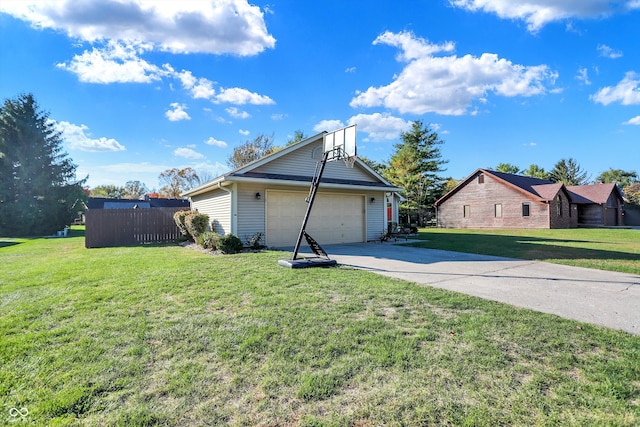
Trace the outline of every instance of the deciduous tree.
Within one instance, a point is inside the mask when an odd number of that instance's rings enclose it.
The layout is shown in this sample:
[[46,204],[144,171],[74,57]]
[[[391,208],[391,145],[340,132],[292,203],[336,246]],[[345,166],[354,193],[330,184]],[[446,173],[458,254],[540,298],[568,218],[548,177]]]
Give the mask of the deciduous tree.
[[596,178],[596,182],[611,183],[615,183],[621,188],[626,187],[640,180],[636,171],[626,171],[619,169],[615,169],[611,168],[608,170],[603,172]]
[[247,140],[246,142],[234,148],[233,153],[227,158],[227,165],[234,169],[241,167],[266,155],[274,152],[273,141],[274,135],[268,136],[261,134],[252,141]]
[[76,180],[75,176],[76,166],[63,150],[61,135],[46,113],[41,110],[32,94],[22,94],[13,99],[6,99],[0,110],[0,212],[0,235],[10,236],[51,234],[70,224],[77,215],[78,200],[86,200],[86,195],[83,189],[84,180]]
[[124,185],[122,192],[122,197],[129,199],[142,199],[149,191],[146,185],[140,181],[136,180],[128,181]]
[[640,182],[634,182],[623,188],[623,192],[625,196],[626,200],[625,201],[631,204],[640,205]]
[[539,166],[535,164],[531,164],[528,168],[522,172],[523,175],[536,178],[547,180],[549,179],[549,173]]
[[119,198],[123,197],[124,189],[125,188],[114,185],[99,185],[90,190],[92,197],[109,198]]
[[161,187],[160,192],[163,197],[174,198],[180,198],[182,193],[192,188],[199,183],[199,179],[195,170],[189,167],[187,167],[182,169],[174,168],[163,171],[159,176],[159,180]]
[[499,163],[495,169],[495,171],[505,173],[513,174],[517,174],[521,173],[521,171],[519,167],[515,165],[508,163]]

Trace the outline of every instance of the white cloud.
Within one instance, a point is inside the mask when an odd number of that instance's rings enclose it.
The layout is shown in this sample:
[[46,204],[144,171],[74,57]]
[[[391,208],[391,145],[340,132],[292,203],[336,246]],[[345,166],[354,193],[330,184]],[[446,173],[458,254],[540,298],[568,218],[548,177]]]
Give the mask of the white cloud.
[[115,0],[88,1],[66,0],[22,0],[18,1],[4,1],[0,3],[0,10],[22,20],[30,22],[33,27],[40,29],[47,28],[63,31],[70,37],[92,43],[105,40],[117,40],[127,42],[149,42],[155,49],[176,53],[197,53],[230,54],[245,56],[255,55],[275,45],[275,38],[268,33],[262,12],[258,6],[251,5],[245,0],[195,1]]
[[640,9],[640,0],[630,0],[626,5],[626,7],[630,10]]
[[588,70],[585,68],[579,68],[577,76],[576,74],[576,79],[580,81],[584,84],[586,85],[590,85],[591,83],[588,76]]
[[125,147],[116,140],[112,138],[101,137],[96,139],[90,137],[89,129],[85,124],[77,125],[73,124],[66,121],[54,122],[56,127],[62,134],[62,139],[65,141],[68,148],[82,151],[97,152],[124,151]]
[[223,88],[215,98],[215,102],[218,103],[224,102],[239,105],[249,104],[258,105],[270,105],[275,103],[270,97],[254,93],[242,88],[233,88],[225,89]]
[[250,131],[248,130],[239,129],[239,133],[244,136],[248,136],[250,133]]
[[228,145],[226,142],[218,140],[213,137],[211,137],[205,141],[205,145],[206,144],[222,148],[226,148]]
[[637,117],[632,118],[622,124],[629,125],[636,125],[640,126],[640,116],[635,116]]
[[192,97],[195,99],[201,98],[202,99],[209,99],[215,95],[215,90],[213,87],[213,82],[205,78],[198,78],[194,77],[191,71],[183,70],[178,73],[174,73],[174,76],[178,78],[181,82],[183,87],[191,92]]
[[411,127],[411,123],[400,118],[392,116],[388,113],[376,113],[372,114],[361,114],[351,117],[348,121],[348,125],[357,124],[357,131],[367,133],[370,141],[378,141],[399,139],[401,132],[408,131]]
[[181,147],[174,150],[173,154],[178,157],[181,157],[194,160],[196,159],[200,159],[205,157],[204,155],[198,152],[197,152],[191,148],[185,147]]
[[149,45],[135,44],[124,44],[113,41],[109,41],[103,48],[94,48],[90,51],[85,50],[81,55],[75,55],[71,61],[57,64],[56,66],[74,73],[82,82],[106,84],[111,83],[147,83],[159,80],[165,74],[164,70],[140,58],[140,54],[149,49]]
[[613,14],[612,5],[622,2],[619,0],[499,0],[449,0],[450,4],[473,12],[481,10],[487,13],[493,13],[504,19],[517,19],[526,22],[529,32],[536,32],[549,23],[564,20],[570,18],[593,18]]
[[540,95],[547,92],[546,83],[553,84],[558,75],[545,65],[529,66],[519,65],[490,53],[485,53],[478,57],[467,55],[460,57],[454,55],[446,56],[434,56],[435,53],[448,52],[452,51],[454,46],[450,43],[435,45],[408,32],[396,33],[385,32],[373,42],[392,45],[402,49],[396,59],[408,62],[400,74],[387,86],[371,87],[364,92],[360,92],[349,104],[353,107],[377,107],[382,106],[404,113],[422,114],[430,112],[447,115],[462,115],[467,113],[473,102],[484,100],[489,93],[507,97]]
[[239,110],[235,107],[230,107],[225,109],[226,112],[231,116],[235,118],[242,119],[246,119],[251,117],[251,116],[248,112]]
[[615,87],[608,86],[601,89],[595,94],[590,96],[590,99],[597,103],[600,103],[606,106],[614,102],[619,102],[623,105],[635,105],[640,104],[640,75],[631,71],[626,73],[624,78]]
[[616,59],[622,57],[623,55],[622,51],[616,50],[606,45],[602,44],[601,44],[597,46],[597,52],[598,50],[600,56],[612,59]]
[[339,120],[323,120],[315,125],[313,128],[314,131],[319,133],[324,131],[331,132],[338,129],[345,127],[344,123]]
[[191,120],[191,118],[185,110],[187,108],[185,104],[180,104],[176,102],[170,104],[173,110],[167,110],[164,115],[171,121]]

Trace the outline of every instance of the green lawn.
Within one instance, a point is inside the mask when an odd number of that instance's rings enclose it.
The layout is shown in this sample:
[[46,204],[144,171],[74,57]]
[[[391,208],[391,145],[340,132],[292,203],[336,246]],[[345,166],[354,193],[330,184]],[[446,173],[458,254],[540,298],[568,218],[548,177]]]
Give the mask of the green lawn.
[[[640,337],[598,327],[347,268],[293,270],[277,266],[277,260],[290,254],[272,251],[224,256],[211,256],[177,246],[157,246],[85,249],[81,232],[74,230],[71,238],[2,240],[0,247],[0,424],[123,426],[163,425],[308,426],[449,425],[640,425]],[[11,408],[27,409],[29,414],[22,418]]]
[[561,264],[636,274],[640,274],[640,230],[622,229],[583,228],[548,230],[516,229],[509,230],[477,229],[456,229],[428,228],[421,230],[415,238],[421,240],[411,245],[420,247],[509,257],[532,260],[537,260]]

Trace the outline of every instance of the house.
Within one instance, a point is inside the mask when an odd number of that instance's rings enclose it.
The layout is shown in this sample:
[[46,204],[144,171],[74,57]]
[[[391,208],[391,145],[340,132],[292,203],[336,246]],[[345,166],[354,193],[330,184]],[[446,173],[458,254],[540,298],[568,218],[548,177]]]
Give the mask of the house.
[[120,209],[143,208],[174,208],[181,207],[185,209],[189,209],[190,205],[189,201],[185,199],[153,198],[145,198],[144,200],[128,199],[102,198],[94,198],[90,197],[88,200],[86,205],[88,209]]
[[567,188],[571,195],[572,202],[577,205],[578,215],[578,224],[588,226],[620,226],[624,225],[623,212],[623,197],[621,192],[617,185],[613,183],[608,183],[604,184],[597,184],[577,186],[568,186]]
[[[221,234],[231,233],[243,239],[262,232],[266,246],[279,247],[294,246],[307,208],[306,201],[316,166],[323,156],[323,136],[327,132],[322,132],[227,173],[182,194],[191,199],[191,208],[210,216],[212,230]],[[397,205],[399,188],[393,186],[358,158],[351,169],[342,161],[327,162],[306,230],[313,237],[321,244],[361,242],[379,239],[386,229],[388,221],[397,221],[398,209]],[[391,209],[392,218],[388,217],[388,205]]]
[[478,169],[435,203],[438,227],[454,228],[568,228],[589,225],[622,225],[622,195],[615,184],[601,184],[567,187],[563,184],[537,178],[482,169]]

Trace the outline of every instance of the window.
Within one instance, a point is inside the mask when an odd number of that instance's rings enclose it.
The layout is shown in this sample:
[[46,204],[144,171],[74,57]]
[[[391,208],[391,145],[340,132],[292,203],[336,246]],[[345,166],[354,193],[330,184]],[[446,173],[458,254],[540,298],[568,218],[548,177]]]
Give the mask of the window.
[[523,203],[522,206],[522,216],[526,217],[530,216],[530,205],[527,203]]
[[562,199],[560,195],[558,195],[556,199],[557,203],[557,215],[561,217],[563,216],[562,201]]
[[464,218],[469,218],[470,216],[470,205],[464,205],[463,210],[463,214]]
[[484,182],[484,175],[482,174],[481,173],[478,177],[478,184],[483,184]]
[[502,205],[500,204],[495,204],[494,207],[495,217],[498,218],[502,217]]

